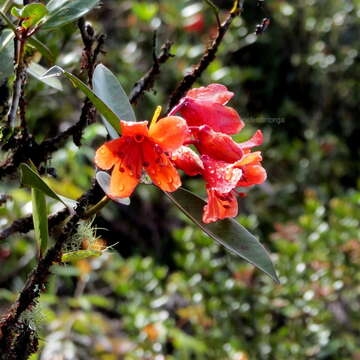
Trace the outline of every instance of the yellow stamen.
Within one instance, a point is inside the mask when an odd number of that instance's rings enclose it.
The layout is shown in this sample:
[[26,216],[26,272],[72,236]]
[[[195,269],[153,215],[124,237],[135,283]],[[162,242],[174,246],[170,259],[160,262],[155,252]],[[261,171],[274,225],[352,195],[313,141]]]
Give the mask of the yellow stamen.
[[150,125],[150,127],[154,125],[157,121],[161,113],[162,109],[162,107],[161,106],[157,106],[154,112]]
[[235,0],[233,4],[233,6],[231,10],[230,11],[231,14],[237,13],[239,10],[239,0]]

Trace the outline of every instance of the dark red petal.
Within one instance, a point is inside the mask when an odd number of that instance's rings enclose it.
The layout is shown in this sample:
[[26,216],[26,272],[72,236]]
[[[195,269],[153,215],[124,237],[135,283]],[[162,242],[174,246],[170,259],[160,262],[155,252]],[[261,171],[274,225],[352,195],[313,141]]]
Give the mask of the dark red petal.
[[213,131],[210,127],[205,125],[200,127],[198,131],[195,134],[199,142],[195,144],[197,148],[201,154],[205,154],[209,156],[214,159],[219,160],[225,161],[231,163],[241,159],[243,155],[243,151],[235,141],[228,135]]
[[225,194],[219,194],[214,190],[207,188],[208,200],[208,204],[204,206],[204,211],[202,219],[204,223],[209,223],[226,218],[231,218],[237,216],[238,210],[238,204],[235,196],[233,192]]
[[233,108],[221,105],[221,104],[213,102],[193,99],[189,97],[190,98],[185,98],[181,106],[179,106],[179,112],[186,120],[189,126],[194,126],[209,125],[213,130],[228,134],[236,134],[245,126],[239,115]]
[[171,154],[171,159],[177,168],[183,170],[187,175],[192,176],[198,175],[202,173],[204,168],[203,164],[200,158],[193,150],[185,146],[183,146]]
[[188,97],[199,100],[212,102],[217,103],[224,105],[234,96],[234,93],[227,90],[227,88],[223,85],[214,83],[209,85],[206,87],[195,88],[188,91],[186,95]]

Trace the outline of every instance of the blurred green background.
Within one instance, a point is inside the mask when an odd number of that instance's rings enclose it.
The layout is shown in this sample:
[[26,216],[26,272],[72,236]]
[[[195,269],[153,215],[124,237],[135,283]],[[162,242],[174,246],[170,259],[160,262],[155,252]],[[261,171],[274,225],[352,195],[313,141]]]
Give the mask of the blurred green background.
[[[101,256],[53,268],[53,276],[37,307],[26,315],[31,325],[40,332],[41,352],[32,359],[50,360],[97,359],[105,360],[166,359],[294,360],[311,359],[360,360],[360,188],[360,126],[359,122],[360,84],[360,1],[310,0],[284,0],[246,1],[242,17],[235,19],[219,50],[218,56],[198,82],[198,86],[215,82],[223,84],[236,94],[230,104],[238,110],[246,124],[238,139],[246,139],[257,129],[264,131],[265,143],[261,148],[268,175],[267,182],[250,190],[248,196],[239,200],[239,221],[257,236],[272,255],[281,283],[277,285],[250,265],[232,256],[196,229],[171,206],[155,188],[145,185],[139,187],[129,207],[111,203],[91,225],[98,228],[96,246],[113,246]],[[153,91],[142,97],[135,108],[138,119],[150,119],[157,104],[165,105],[176,84],[201,56],[216,28],[213,12],[205,1],[135,1],[106,0],[86,18],[98,32],[107,34],[105,53],[100,60],[117,75],[127,93],[152,64],[152,37],[156,29],[159,48],[168,39],[173,40],[172,53],[176,56],[163,65]],[[78,119],[83,96],[63,80],[64,92],[57,91],[30,77],[27,92],[29,124],[32,132],[39,141],[64,130]],[[75,198],[89,188],[94,171],[93,159],[95,148],[105,140],[106,132],[101,123],[89,125],[84,134],[82,148],[77,148],[71,141],[47,163],[57,174],[48,181],[58,193]],[[35,261],[34,234],[13,236],[0,244],[0,312],[15,299]],[[81,38],[76,26],[72,24],[55,31],[39,33],[39,37],[56,55],[56,63],[72,73],[80,74]],[[0,208],[0,226],[4,227],[16,218],[31,213],[30,191],[18,187],[18,178],[0,184],[0,192],[11,196]],[[184,186],[203,195],[204,189],[201,179],[184,177]],[[263,35],[254,36],[255,27],[266,16],[271,18],[271,24]],[[83,224],[79,236],[89,241],[94,237],[89,224]],[[224,17],[232,1],[214,1]],[[49,211],[56,212],[59,204],[49,201]],[[48,68],[47,62],[34,53],[34,59]],[[6,87],[5,79],[1,78],[3,92]]]

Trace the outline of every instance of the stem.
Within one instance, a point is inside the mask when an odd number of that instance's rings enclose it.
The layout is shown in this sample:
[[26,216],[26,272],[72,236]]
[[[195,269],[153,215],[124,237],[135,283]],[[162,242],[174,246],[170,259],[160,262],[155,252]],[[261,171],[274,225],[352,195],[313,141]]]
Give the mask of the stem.
[[98,203],[93,206],[88,210],[85,212],[83,218],[88,218],[95,214],[99,211],[111,200],[108,196],[104,196]]
[[16,62],[16,73],[15,71],[16,76],[13,88],[13,97],[8,117],[8,123],[10,126],[12,128],[16,126],[16,115],[20,100],[22,92],[22,87],[24,80],[24,75],[23,77],[24,69],[24,63],[23,61],[25,45],[25,40],[21,39],[19,40],[16,36],[15,41],[16,45],[14,50]]
[[217,6],[210,0],[205,0],[205,1],[212,9],[215,15],[217,22],[218,27],[220,27],[221,26],[221,22],[219,16],[219,10]]

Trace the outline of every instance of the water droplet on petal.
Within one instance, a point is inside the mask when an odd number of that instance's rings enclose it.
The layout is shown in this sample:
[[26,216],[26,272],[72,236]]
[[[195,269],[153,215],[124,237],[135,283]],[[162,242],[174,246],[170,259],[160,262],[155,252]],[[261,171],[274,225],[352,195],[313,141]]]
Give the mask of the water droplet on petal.
[[122,184],[120,185],[119,186],[119,190],[122,191],[125,189],[124,185]]

